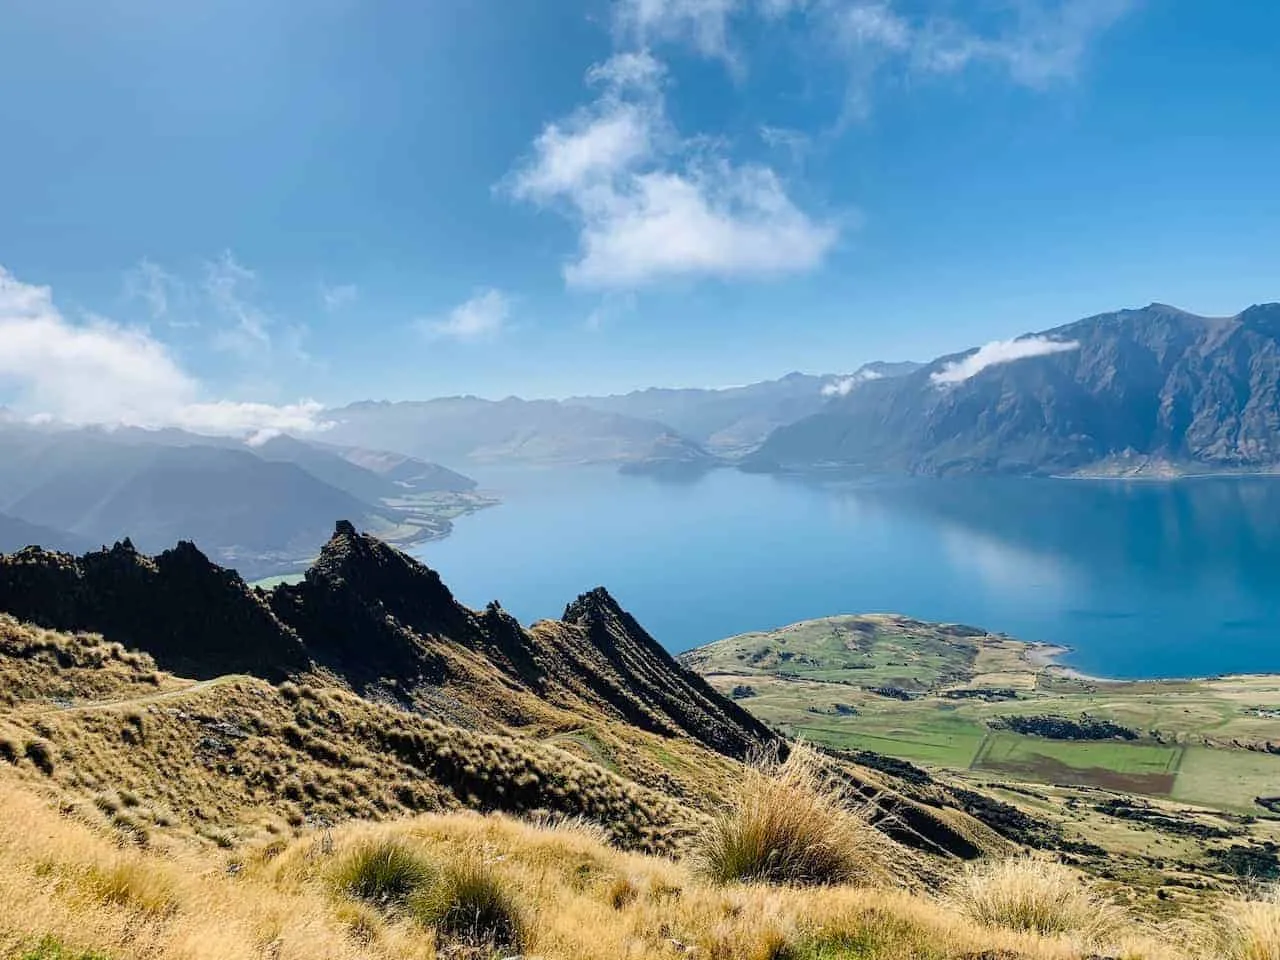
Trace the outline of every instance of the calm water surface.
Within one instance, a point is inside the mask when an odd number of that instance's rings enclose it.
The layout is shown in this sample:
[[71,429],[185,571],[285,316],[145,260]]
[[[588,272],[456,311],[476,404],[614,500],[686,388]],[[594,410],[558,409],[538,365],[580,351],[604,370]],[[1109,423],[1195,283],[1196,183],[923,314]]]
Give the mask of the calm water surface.
[[454,536],[417,551],[469,606],[495,599],[524,622],[560,615],[567,601],[601,583],[669,649],[676,652],[720,637],[838,613],[893,611],[925,619],[966,622],[1027,639],[1057,642],[1074,648],[1067,662],[1089,672],[1118,677],[1204,675],[1223,672],[1280,671],[1280,480],[1199,479],[1169,484],[1003,479],[817,483],[719,470],[687,483],[623,476],[608,469],[476,472],[483,486],[504,496],[503,505],[457,521]]

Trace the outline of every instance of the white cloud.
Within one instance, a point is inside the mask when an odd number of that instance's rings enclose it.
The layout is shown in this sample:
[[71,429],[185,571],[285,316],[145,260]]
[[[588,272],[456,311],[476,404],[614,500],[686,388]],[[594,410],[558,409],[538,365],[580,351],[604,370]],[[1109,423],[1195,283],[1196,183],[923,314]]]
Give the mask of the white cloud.
[[322,282],[320,286],[320,296],[321,302],[325,309],[331,312],[335,311],[351,303],[355,302],[358,297],[358,287],[353,284],[342,284],[330,286]]
[[1081,345],[1075,341],[1059,341],[1040,336],[1032,336],[1019,339],[990,342],[962,359],[950,363],[931,375],[931,381],[938,386],[952,385],[964,382],[989,367],[1025,359],[1076,350]]
[[487,289],[479,292],[470,299],[451,310],[448,315],[440,319],[419,321],[418,326],[428,337],[453,339],[460,341],[476,341],[493,339],[502,331],[510,313],[510,301],[502,292],[495,289]]
[[688,44],[704,55],[723,59],[736,70],[742,70],[732,52],[731,22],[756,11],[775,26],[793,13],[803,15],[819,45],[834,49],[849,69],[847,111],[859,114],[869,111],[873,81],[881,70],[894,64],[916,74],[949,75],[983,64],[1005,71],[1014,82],[1037,89],[1075,77],[1093,42],[1134,7],[1139,0],[1019,0],[990,6],[981,26],[938,11],[949,4],[926,5],[923,11],[897,0],[615,0],[615,22],[622,37],[643,47],[663,40]]
[[51,420],[75,424],[123,425],[154,428],[172,426],[196,431],[262,439],[279,431],[304,432],[324,429],[318,418],[320,405],[307,401],[283,406],[207,399],[200,383],[180,366],[167,348],[145,329],[125,327],[97,317],[80,324],[72,323],[56,308],[50,288],[22,283],[0,266],[0,383],[16,390],[15,412],[28,419]]
[[1028,0],[1008,5],[1006,14],[991,21],[983,30],[955,19],[934,14],[913,18],[899,12],[893,3],[882,0],[849,3],[836,0],[817,0],[810,9],[823,34],[832,37],[850,67],[849,98],[855,110],[865,110],[871,80],[881,68],[896,61],[917,74],[950,75],[981,64],[1005,70],[1014,82],[1037,89],[1074,78],[1092,43],[1134,6],[1137,0]]
[[533,154],[506,184],[516,198],[560,206],[580,224],[579,257],[564,268],[566,282],[576,286],[629,289],[676,276],[764,276],[808,270],[819,265],[839,234],[835,224],[813,220],[792,202],[774,170],[758,164],[735,165],[720,155],[714,143],[679,138],[667,118],[662,90],[663,68],[650,54],[624,53],[588,72],[588,81],[602,89],[597,99],[562,122],[549,124],[534,142]]
[[642,48],[658,41],[688,42],[704,55],[723,59],[733,67],[734,61],[728,41],[729,20],[739,6],[739,0],[615,0],[615,24],[623,38]]
[[882,374],[873,370],[861,370],[854,374],[825,384],[821,388],[821,395],[830,397],[841,396],[846,396],[859,384],[884,378]]

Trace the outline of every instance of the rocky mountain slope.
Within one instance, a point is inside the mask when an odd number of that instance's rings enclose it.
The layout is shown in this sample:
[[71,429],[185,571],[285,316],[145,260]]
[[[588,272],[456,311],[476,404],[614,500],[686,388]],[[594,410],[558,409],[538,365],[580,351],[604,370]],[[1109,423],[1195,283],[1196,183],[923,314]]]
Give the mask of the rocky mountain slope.
[[830,397],[848,391],[856,382],[905,375],[920,366],[910,362],[873,362],[846,376],[791,373],[778,379],[719,389],[695,388],[676,389],[650,388],[617,395],[572,397],[564,402],[605,412],[659,421],[718,455],[737,456],[753,450],[775,429],[820,411]]
[[941,358],[905,377],[867,382],[830,402],[822,411],[774,432],[750,460],[752,469],[809,469],[821,467],[928,474],[989,473],[1050,474],[1087,470],[1118,472],[1135,469],[1271,470],[1280,464],[1280,304],[1258,305],[1230,318],[1206,318],[1157,303],[1147,307],[1095,316],[1017,341]]

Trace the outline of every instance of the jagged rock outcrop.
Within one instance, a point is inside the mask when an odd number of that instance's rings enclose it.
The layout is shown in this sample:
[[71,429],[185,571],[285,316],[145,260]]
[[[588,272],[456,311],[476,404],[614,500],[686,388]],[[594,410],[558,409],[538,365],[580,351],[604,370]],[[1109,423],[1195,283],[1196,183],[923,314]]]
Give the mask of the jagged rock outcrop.
[[200,678],[241,671],[272,679],[318,667],[333,673],[359,692],[379,692],[452,721],[482,726],[524,722],[528,710],[517,694],[530,695],[564,710],[582,706],[657,734],[688,736],[726,755],[738,756],[774,736],[765,726],[680,666],[602,587],[569,604],[563,621],[544,621],[528,631],[495,603],[480,613],[458,603],[435,571],[341,520],[302,581],[266,592],[250,590],[237,574],[214,565],[194,545],[184,542],[152,559],[139,554],[128,541],[78,557],[31,548],[0,559],[0,610],[51,629],[93,631],[149,653],[167,670]]
[[279,622],[237,573],[214,565],[192,543],[184,542],[152,558],[140,554],[127,539],[108,548],[77,557],[30,547],[0,558],[0,609],[28,622],[57,630],[98,632],[125,645],[149,652],[161,667],[189,676],[207,678],[229,673],[251,673],[274,680],[306,667],[308,659],[297,634]]

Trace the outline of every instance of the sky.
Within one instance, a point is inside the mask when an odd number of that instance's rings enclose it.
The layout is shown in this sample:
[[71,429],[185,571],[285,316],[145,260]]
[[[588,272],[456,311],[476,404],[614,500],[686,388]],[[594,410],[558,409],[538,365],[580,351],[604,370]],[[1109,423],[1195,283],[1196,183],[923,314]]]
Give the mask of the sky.
[[0,402],[21,415],[222,430],[306,429],[322,407],[363,399],[608,393],[648,386],[723,386],[801,371],[846,374],[869,360],[923,359],[1056,326],[1091,314],[1158,301],[1217,316],[1280,297],[1280,4],[1261,0],[705,0],[308,0],[43,0],[5,4],[0,57]]

